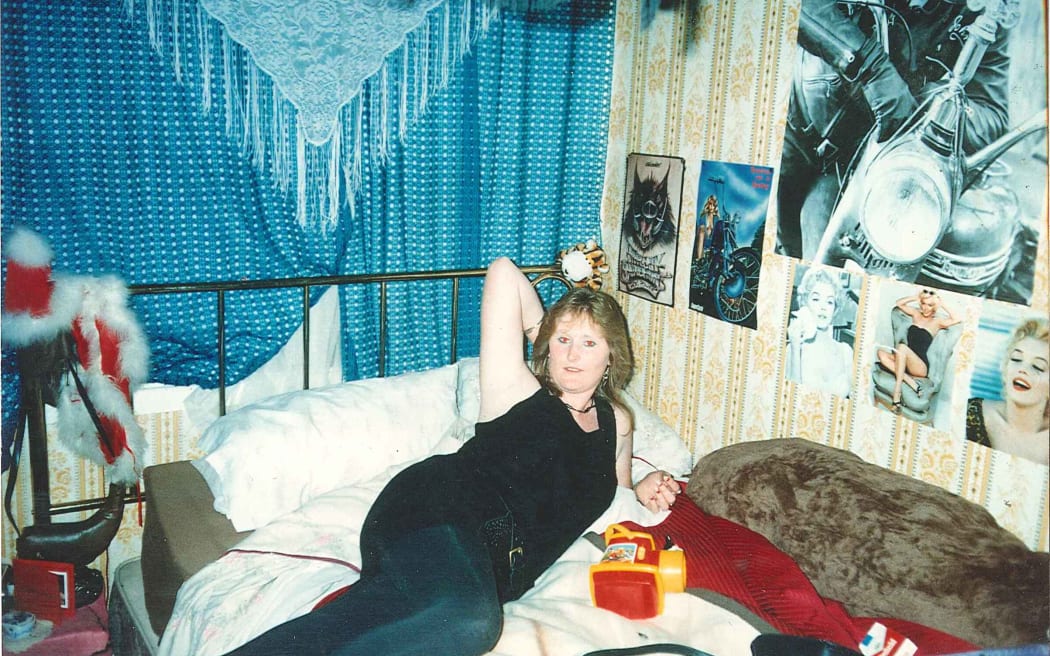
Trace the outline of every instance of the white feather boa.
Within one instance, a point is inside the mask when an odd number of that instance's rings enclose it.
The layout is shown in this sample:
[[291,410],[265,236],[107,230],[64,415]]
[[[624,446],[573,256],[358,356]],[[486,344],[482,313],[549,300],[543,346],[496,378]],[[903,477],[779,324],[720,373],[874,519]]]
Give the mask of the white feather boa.
[[[149,367],[149,350],[145,336],[134,315],[127,307],[127,291],[122,281],[113,275],[98,278],[84,277],[78,279],[81,304],[74,324],[80,336],[79,375],[88,397],[101,417],[106,417],[118,423],[125,433],[125,445],[117,434],[108,436],[117,443],[110,445],[119,451],[112,463],[108,462],[99,443],[98,431],[83,402],[74,381],[68,375],[60,391],[58,409],[60,438],[76,453],[105,467],[111,482],[133,485],[141,475],[147,444],[141,427],[137,424],[128,398],[119,385],[125,379],[131,388],[145,381]],[[117,338],[117,354],[104,354],[100,324]],[[106,370],[106,365],[115,356],[116,370]]]

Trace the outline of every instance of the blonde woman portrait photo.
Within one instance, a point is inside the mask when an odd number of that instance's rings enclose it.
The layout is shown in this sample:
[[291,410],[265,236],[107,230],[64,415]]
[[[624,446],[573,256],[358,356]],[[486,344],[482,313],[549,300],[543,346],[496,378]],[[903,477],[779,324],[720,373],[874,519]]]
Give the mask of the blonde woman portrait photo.
[[1018,313],[1015,308],[985,307],[979,327],[977,356],[966,409],[966,438],[970,441],[1044,465],[1050,464],[1050,317],[1028,313]]
[[954,355],[962,329],[961,304],[958,295],[937,289],[883,280],[879,294],[881,311],[877,315],[874,361],[872,368],[874,402],[902,417],[938,428],[945,428],[952,415],[952,406],[948,397],[954,372]]
[[787,331],[786,375],[788,380],[845,398],[851,396],[854,354],[853,343],[855,331],[859,278],[837,269],[826,267],[800,267],[796,273],[796,286],[792,301],[792,309]]

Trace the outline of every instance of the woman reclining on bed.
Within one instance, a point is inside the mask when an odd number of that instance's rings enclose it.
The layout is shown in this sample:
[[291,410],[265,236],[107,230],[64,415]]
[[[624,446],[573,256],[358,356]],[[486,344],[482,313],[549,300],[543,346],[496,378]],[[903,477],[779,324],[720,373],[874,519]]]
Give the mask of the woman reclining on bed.
[[[517,599],[611,503],[617,485],[631,487],[632,416],[619,395],[634,369],[625,318],[612,296],[583,288],[570,291],[545,314],[531,283],[508,258],[491,263],[484,284],[481,310],[480,413],[475,435],[455,454],[433,456],[402,471],[386,486],[367,515],[361,534],[362,577],[343,595],[312,612],[274,628],[232,653],[240,655],[293,654],[385,655],[414,654],[467,656],[492,650],[502,631],[502,603]],[[680,490],[669,473],[655,470],[633,487],[639,502],[654,512],[670,508]],[[521,356],[522,333],[534,344],[531,369]]]

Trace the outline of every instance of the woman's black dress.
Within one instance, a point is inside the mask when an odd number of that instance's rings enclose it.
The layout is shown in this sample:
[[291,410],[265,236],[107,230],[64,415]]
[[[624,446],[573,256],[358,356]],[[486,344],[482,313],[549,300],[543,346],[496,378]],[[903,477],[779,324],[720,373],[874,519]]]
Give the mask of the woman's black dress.
[[[476,434],[455,454],[431,457],[404,470],[387,485],[369,513],[362,534],[362,551],[367,569],[369,554],[390,540],[427,526],[452,523],[481,534],[488,546],[498,574],[511,559],[515,568],[513,586],[498,579],[502,602],[519,597],[611,503],[617,485],[615,470],[616,435],[614,414],[608,401],[597,399],[599,430],[586,434],[562,402],[543,388],[498,418],[476,424]],[[520,551],[508,556],[509,551],[520,547]]]

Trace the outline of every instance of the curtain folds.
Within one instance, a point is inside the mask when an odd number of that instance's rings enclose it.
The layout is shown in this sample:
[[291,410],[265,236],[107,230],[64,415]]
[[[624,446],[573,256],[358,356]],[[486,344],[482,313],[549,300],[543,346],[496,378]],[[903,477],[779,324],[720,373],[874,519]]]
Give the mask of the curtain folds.
[[[493,25],[451,77],[446,92],[431,99],[426,113],[411,125],[403,142],[395,142],[385,166],[371,166],[355,202],[355,215],[367,223],[350,242],[342,272],[483,266],[496,257],[507,254],[523,264],[549,263],[559,249],[590,237],[600,238],[599,215],[603,182],[612,59],[613,6],[611,2],[577,2],[552,16],[506,15]],[[391,290],[389,301],[393,313],[390,361],[394,372],[411,362],[441,362],[447,355],[449,322],[439,291]],[[480,285],[465,284],[460,301],[463,320],[458,328],[460,354],[477,354],[477,312],[480,305]],[[354,326],[344,326],[344,365],[347,371],[366,375],[375,362],[374,343],[353,336]]]
[[[129,283],[223,280],[485,266],[494,256],[507,255],[526,265],[550,261],[558,249],[599,234],[615,12],[613,0],[580,0],[543,12],[503,12],[469,43],[459,66],[450,68],[441,90],[427,88],[425,113],[390,111],[389,81],[366,83],[356,101],[343,109],[339,147],[361,150],[351,167],[339,162],[336,175],[356,182],[339,190],[337,222],[322,230],[297,221],[296,169],[281,167],[265,148],[295,153],[294,162],[333,171],[330,152],[311,147],[298,153],[291,107],[243,51],[190,0],[153,0],[150,20],[133,2],[2,0],[2,85],[3,229],[25,224],[49,239],[56,255],[55,269],[78,273],[116,273]],[[153,381],[215,387],[215,298],[174,300],[156,295],[133,300],[153,350]],[[228,385],[241,379],[272,356],[301,322],[298,291],[282,293],[244,292],[227,294]],[[387,354],[388,374],[440,364],[447,358],[451,325],[435,290],[392,287],[389,292],[391,349]],[[379,291],[342,290],[343,333],[344,374],[349,380],[378,374],[375,320]],[[461,300],[460,355],[476,354],[478,286],[466,285]],[[4,351],[4,437],[10,437],[17,392],[10,351]],[[469,10],[472,25],[486,17],[479,2],[451,0],[427,16]],[[418,67],[386,66],[417,88],[425,88]],[[277,120],[264,122],[251,108],[268,104]],[[329,197],[313,201],[328,209]]]

